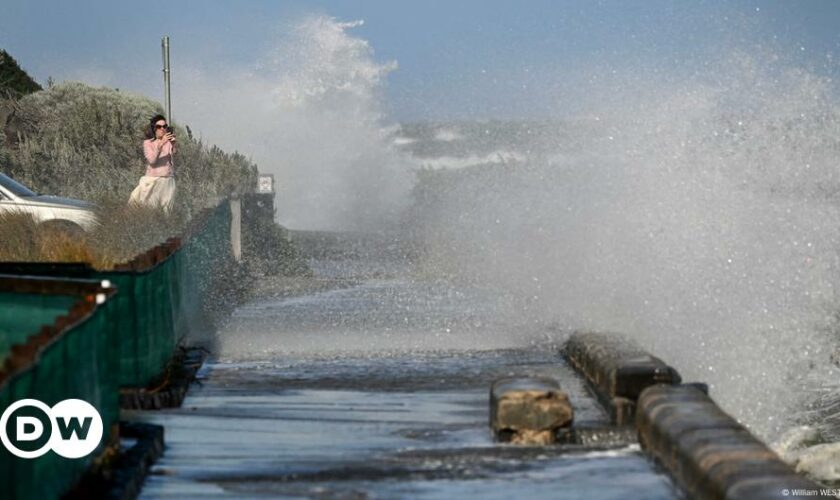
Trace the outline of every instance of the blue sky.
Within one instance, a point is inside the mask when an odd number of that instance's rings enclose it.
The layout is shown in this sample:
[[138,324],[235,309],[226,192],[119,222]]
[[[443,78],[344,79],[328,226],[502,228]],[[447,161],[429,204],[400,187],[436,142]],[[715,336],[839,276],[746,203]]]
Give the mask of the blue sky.
[[351,33],[369,41],[378,61],[397,60],[399,69],[390,74],[385,91],[387,110],[395,120],[540,116],[551,85],[578,85],[586,80],[586,72],[593,67],[663,67],[690,73],[700,67],[705,59],[717,57],[736,46],[740,50],[768,50],[815,73],[832,76],[838,74],[835,55],[840,55],[840,0],[781,1],[727,1],[667,2],[655,0],[617,1],[510,1],[490,0],[434,1],[273,1],[71,2],[28,0],[3,0],[0,14],[0,46],[9,50],[38,81],[77,79],[129,89],[154,97],[160,94],[160,35],[169,34],[173,41],[173,64],[181,63],[212,64],[217,68],[253,63],[270,48],[279,31],[299,17],[316,12],[348,21],[362,19],[366,22]]

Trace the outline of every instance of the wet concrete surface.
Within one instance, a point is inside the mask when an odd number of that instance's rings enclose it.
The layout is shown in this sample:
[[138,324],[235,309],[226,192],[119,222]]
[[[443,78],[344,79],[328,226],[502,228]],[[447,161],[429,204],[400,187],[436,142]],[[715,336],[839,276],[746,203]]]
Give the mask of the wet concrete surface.
[[202,368],[181,409],[155,412],[129,412],[123,418],[164,424],[167,449],[143,487],[142,498],[254,498],[277,497],[314,498],[639,498],[650,499],[681,498],[669,479],[642,454],[637,445],[608,449],[588,449],[574,445],[527,447],[494,443],[489,427],[489,392],[492,381],[500,376],[554,376],[573,401],[576,425],[607,424],[607,417],[559,354],[556,340],[545,336],[540,325],[514,325],[504,318],[504,304],[486,299],[485,292],[424,282],[406,277],[364,279],[354,276],[357,283],[326,291],[316,286],[312,293],[259,296],[238,309],[221,333],[220,351]]
[[[238,498],[268,496],[407,498],[453,498],[465,495],[498,498],[521,495],[549,498],[627,498],[630,490],[635,498],[677,498],[670,481],[654,468],[636,447],[592,451],[573,446],[523,447],[493,443],[488,426],[488,387],[494,377],[507,373],[552,375],[560,379],[575,405],[577,422],[606,422],[606,418],[575,376],[550,352],[492,351],[465,356],[435,355],[416,385],[411,377],[418,369],[404,371],[401,366],[419,363],[415,357],[345,359],[207,364],[182,409],[130,415],[131,419],[160,423],[166,427],[166,454],[156,465],[142,492],[145,498],[228,496]],[[460,380],[457,367],[465,368],[469,376]],[[323,367],[324,379],[314,376]]]

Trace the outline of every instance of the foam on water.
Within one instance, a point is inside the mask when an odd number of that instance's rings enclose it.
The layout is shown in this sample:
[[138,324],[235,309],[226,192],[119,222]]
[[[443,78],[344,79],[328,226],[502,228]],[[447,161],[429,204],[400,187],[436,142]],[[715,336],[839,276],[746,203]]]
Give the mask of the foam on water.
[[441,156],[433,158],[429,158],[417,159],[422,167],[434,169],[446,168],[451,169],[463,168],[493,164],[521,163],[526,159],[522,154],[514,151],[498,150],[481,156],[477,155],[471,155],[463,157],[447,156]]

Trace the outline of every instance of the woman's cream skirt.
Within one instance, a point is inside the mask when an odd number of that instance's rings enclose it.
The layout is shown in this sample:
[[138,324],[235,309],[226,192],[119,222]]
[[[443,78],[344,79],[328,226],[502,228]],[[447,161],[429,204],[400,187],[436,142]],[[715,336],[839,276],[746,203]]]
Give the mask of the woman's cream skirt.
[[137,186],[132,192],[130,196],[129,203],[141,205],[164,207],[167,211],[171,209],[176,190],[175,181],[174,177],[164,177],[142,176]]

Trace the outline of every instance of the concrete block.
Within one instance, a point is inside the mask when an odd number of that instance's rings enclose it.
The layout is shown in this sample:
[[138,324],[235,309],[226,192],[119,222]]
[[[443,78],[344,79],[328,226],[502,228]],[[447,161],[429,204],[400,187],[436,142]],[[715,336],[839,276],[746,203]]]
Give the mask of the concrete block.
[[556,442],[556,433],[559,428],[570,426],[573,420],[573,409],[566,395],[555,380],[547,378],[505,378],[496,381],[492,386],[490,398],[490,425],[494,434],[499,440],[522,444],[547,444]]
[[798,475],[763,443],[731,417],[720,409],[701,387],[688,385],[655,385],[644,389],[637,400],[636,425],[641,446],[660,463],[691,498],[702,499],[749,499],[782,498],[785,490],[803,489],[819,492],[820,485]]
[[618,334],[583,332],[577,332],[570,337],[564,348],[564,354],[574,368],[584,376],[609,414],[614,424],[621,425],[628,425],[632,424],[636,400],[641,392],[650,385],[680,383],[681,379],[677,371],[659,359],[647,353],[632,341]]

